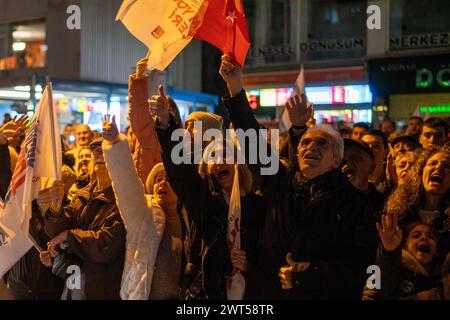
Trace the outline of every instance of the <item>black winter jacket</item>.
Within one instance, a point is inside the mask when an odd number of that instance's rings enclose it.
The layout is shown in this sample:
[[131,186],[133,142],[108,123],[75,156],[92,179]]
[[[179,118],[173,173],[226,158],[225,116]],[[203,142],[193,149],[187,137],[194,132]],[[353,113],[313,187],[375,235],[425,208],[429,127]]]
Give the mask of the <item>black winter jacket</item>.
[[[197,165],[185,164],[175,165],[171,158],[172,149],[178,142],[171,141],[171,135],[176,126],[172,123],[171,127],[167,129],[156,128],[162,151],[162,157],[165,169],[172,187],[184,206],[191,222],[196,226],[198,235],[202,241],[200,261],[200,267],[203,274],[203,287],[209,299],[226,299],[226,282],[232,271],[232,266],[230,256],[230,251],[227,245],[227,231],[228,207],[222,195],[212,192],[208,181],[201,178],[197,171]],[[241,229],[241,250],[245,250],[249,269],[251,269],[262,224],[261,214],[265,209],[262,197],[252,193],[241,198],[241,210],[242,214]]]
[[[295,289],[285,291],[288,297],[296,299],[359,299],[367,277],[366,268],[373,263],[373,258],[376,247],[376,234],[373,214],[368,197],[355,189],[338,168],[309,181],[300,182],[299,173],[295,168],[287,171],[280,163],[278,172],[271,176],[259,175],[262,165],[259,163],[250,167],[262,190],[276,218],[275,225],[280,244],[279,255],[285,256],[290,250],[296,262],[310,262],[310,266],[306,271],[294,274]],[[223,101],[229,113],[234,128],[246,130],[253,129],[258,130],[259,126],[248,103],[245,92],[242,92],[233,98],[225,97]]]

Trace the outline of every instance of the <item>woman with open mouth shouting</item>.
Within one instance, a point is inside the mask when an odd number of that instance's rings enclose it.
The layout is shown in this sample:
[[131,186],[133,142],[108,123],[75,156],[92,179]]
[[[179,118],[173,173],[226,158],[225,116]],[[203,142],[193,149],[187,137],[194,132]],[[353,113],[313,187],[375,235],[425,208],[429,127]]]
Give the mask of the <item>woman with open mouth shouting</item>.
[[403,226],[412,222],[420,221],[433,226],[437,230],[439,237],[439,245],[443,254],[440,257],[442,260],[450,249],[450,151],[449,146],[445,146],[440,149],[431,151],[427,150],[421,155],[415,165],[411,169],[407,175],[403,177],[404,183],[399,184],[388,199],[385,208],[385,212],[395,214],[399,217],[399,225]]
[[174,148],[178,142],[171,140],[172,133],[176,128],[168,110],[168,104],[163,94],[154,105],[152,111],[158,117],[157,132],[163,155],[163,163],[173,188],[185,207],[189,217],[197,228],[197,232],[202,240],[202,247],[200,251],[200,270],[202,279],[201,286],[205,297],[209,299],[242,299],[246,297],[250,284],[245,280],[251,268],[262,221],[258,217],[265,210],[262,197],[255,194],[253,190],[253,182],[250,171],[245,164],[235,164],[235,160],[228,157],[220,157],[218,153],[227,155],[226,148],[236,148],[231,141],[222,142],[214,141],[204,149],[202,161],[199,166],[185,163],[175,164],[171,156]]

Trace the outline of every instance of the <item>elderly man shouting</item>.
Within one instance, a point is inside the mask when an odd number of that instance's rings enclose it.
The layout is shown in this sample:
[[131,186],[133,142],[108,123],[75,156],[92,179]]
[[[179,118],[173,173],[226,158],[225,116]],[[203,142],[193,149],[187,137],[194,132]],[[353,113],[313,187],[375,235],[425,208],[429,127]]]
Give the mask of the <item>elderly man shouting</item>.
[[[270,176],[261,176],[259,170],[262,164],[250,165],[253,173],[269,203],[269,210],[276,218],[271,221],[276,225],[273,233],[267,236],[274,237],[273,243],[279,243],[278,256],[286,257],[286,261],[279,261],[279,277],[286,297],[296,299],[360,299],[365,280],[369,277],[365,272],[372,261],[376,238],[374,225],[367,197],[353,187],[341,170],[344,154],[343,140],[335,130],[328,126],[318,125],[307,130],[306,124],[312,113],[312,106],[306,102],[306,96],[294,96],[289,99],[286,105],[292,124],[289,141],[291,153],[297,156],[298,163],[292,162],[289,171],[280,165],[277,174]],[[258,130],[259,126],[249,105],[243,86],[241,68],[231,63],[227,57],[223,57],[220,73],[227,84],[230,96],[224,97],[223,101],[229,112],[234,129],[252,129]],[[263,263],[277,258],[265,256]],[[276,274],[266,274],[265,277],[276,277]],[[241,145],[246,142],[240,141]]]

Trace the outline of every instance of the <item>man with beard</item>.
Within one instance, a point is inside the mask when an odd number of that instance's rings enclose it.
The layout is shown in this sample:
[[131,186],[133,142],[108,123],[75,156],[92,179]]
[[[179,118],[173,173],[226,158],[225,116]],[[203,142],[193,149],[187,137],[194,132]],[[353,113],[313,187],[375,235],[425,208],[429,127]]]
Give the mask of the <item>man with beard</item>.
[[[280,269],[281,283],[287,297],[298,299],[360,299],[366,277],[366,267],[372,263],[375,236],[371,210],[367,197],[352,186],[341,170],[344,153],[343,140],[335,130],[325,125],[318,125],[306,131],[306,123],[313,112],[304,95],[291,97],[286,105],[292,124],[291,133],[300,141],[297,148],[299,169],[293,168],[288,171],[280,164],[278,173],[269,177],[259,174],[262,164],[250,165],[253,174],[259,181],[263,194],[269,200],[269,209],[275,215],[276,233],[280,237],[281,251],[285,254],[288,265]],[[249,105],[243,86],[242,69],[231,63],[228,57],[223,57],[220,73],[227,84],[230,95],[225,97],[223,101],[230,114],[234,128],[246,130],[251,129],[258,130],[259,126]],[[268,273],[268,277],[277,276]],[[245,141],[239,141],[243,146]]]

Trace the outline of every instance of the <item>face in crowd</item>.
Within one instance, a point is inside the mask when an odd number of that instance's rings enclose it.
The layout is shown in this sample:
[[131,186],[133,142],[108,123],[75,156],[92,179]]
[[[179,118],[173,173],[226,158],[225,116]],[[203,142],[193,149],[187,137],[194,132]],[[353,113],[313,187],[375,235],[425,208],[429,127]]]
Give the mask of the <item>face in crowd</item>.
[[447,137],[446,136],[445,129],[442,127],[432,128],[425,125],[422,129],[423,130],[419,138],[421,144],[424,149],[434,148],[438,148],[444,145],[446,141]]
[[223,163],[216,163],[213,161],[208,162],[207,171],[209,176],[213,176],[220,186],[222,190],[224,190],[227,192],[231,192],[234,180],[235,169],[233,164],[226,163],[226,159]]
[[445,196],[449,192],[450,188],[450,153],[446,152],[438,152],[429,158],[423,170],[422,181],[425,191],[428,193],[441,196]]
[[77,175],[84,174],[82,173],[87,173],[89,168],[89,164],[91,163],[92,158],[92,154],[89,148],[83,148],[79,151],[78,156],[78,171]]
[[419,224],[412,229],[409,233],[406,240],[406,250],[410,252],[422,265],[426,266],[432,263],[438,252],[438,246],[436,237],[431,228],[431,227],[425,224]]
[[411,152],[406,152],[408,153],[403,153],[398,155],[395,160],[394,164],[397,178],[398,178],[398,183],[399,185],[404,183],[405,179],[413,166],[415,163],[417,159],[417,155],[415,153]]
[[393,124],[390,120],[384,120],[382,123],[381,130],[382,132],[385,136],[387,138],[393,133],[395,132],[395,128]]
[[362,136],[367,130],[366,128],[358,126],[357,126],[353,128],[352,133],[352,139],[356,140],[360,140]]
[[298,158],[301,174],[308,180],[312,179],[336,168],[339,166],[342,159],[339,159],[338,152],[335,148],[334,141],[330,134],[325,131],[317,130],[307,131],[302,137],[298,147]]
[[413,118],[408,121],[408,125],[407,132],[406,130],[407,135],[418,135],[421,133],[422,127],[423,122],[420,120],[416,118]]
[[80,146],[88,146],[92,141],[92,134],[90,129],[89,126],[82,124],[81,124],[76,127],[76,133],[77,145]]
[[108,171],[105,163],[103,151],[101,145],[96,145],[91,147],[93,166],[93,171],[97,177],[98,178],[102,179],[105,181],[110,181],[110,179]]
[[387,155],[388,150],[385,147],[383,140],[380,136],[368,134],[369,135],[365,135],[360,139],[363,141],[368,144],[372,151],[374,155],[375,161],[375,165],[380,166],[378,165],[383,165],[383,163]]
[[374,166],[374,162],[370,156],[365,152],[355,146],[349,147],[345,146],[344,153],[345,164],[342,169],[343,172],[347,177],[354,187],[360,190],[364,191],[368,189],[369,185],[368,183],[370,174],[373,172]]
[[68,124],[68,125],[65,126],[64,131],[64,135],[66,138],[70,138],[68,137],[73,133],[74,129],[73,131],[73,126]]
[[166,172],[163,170],[157,173],[155,178],[155,182],[153,186],[153,194],[156,198],[157,203],[161,206],[165,204],[177,202],[177,197],[170,184],[167,177]]

